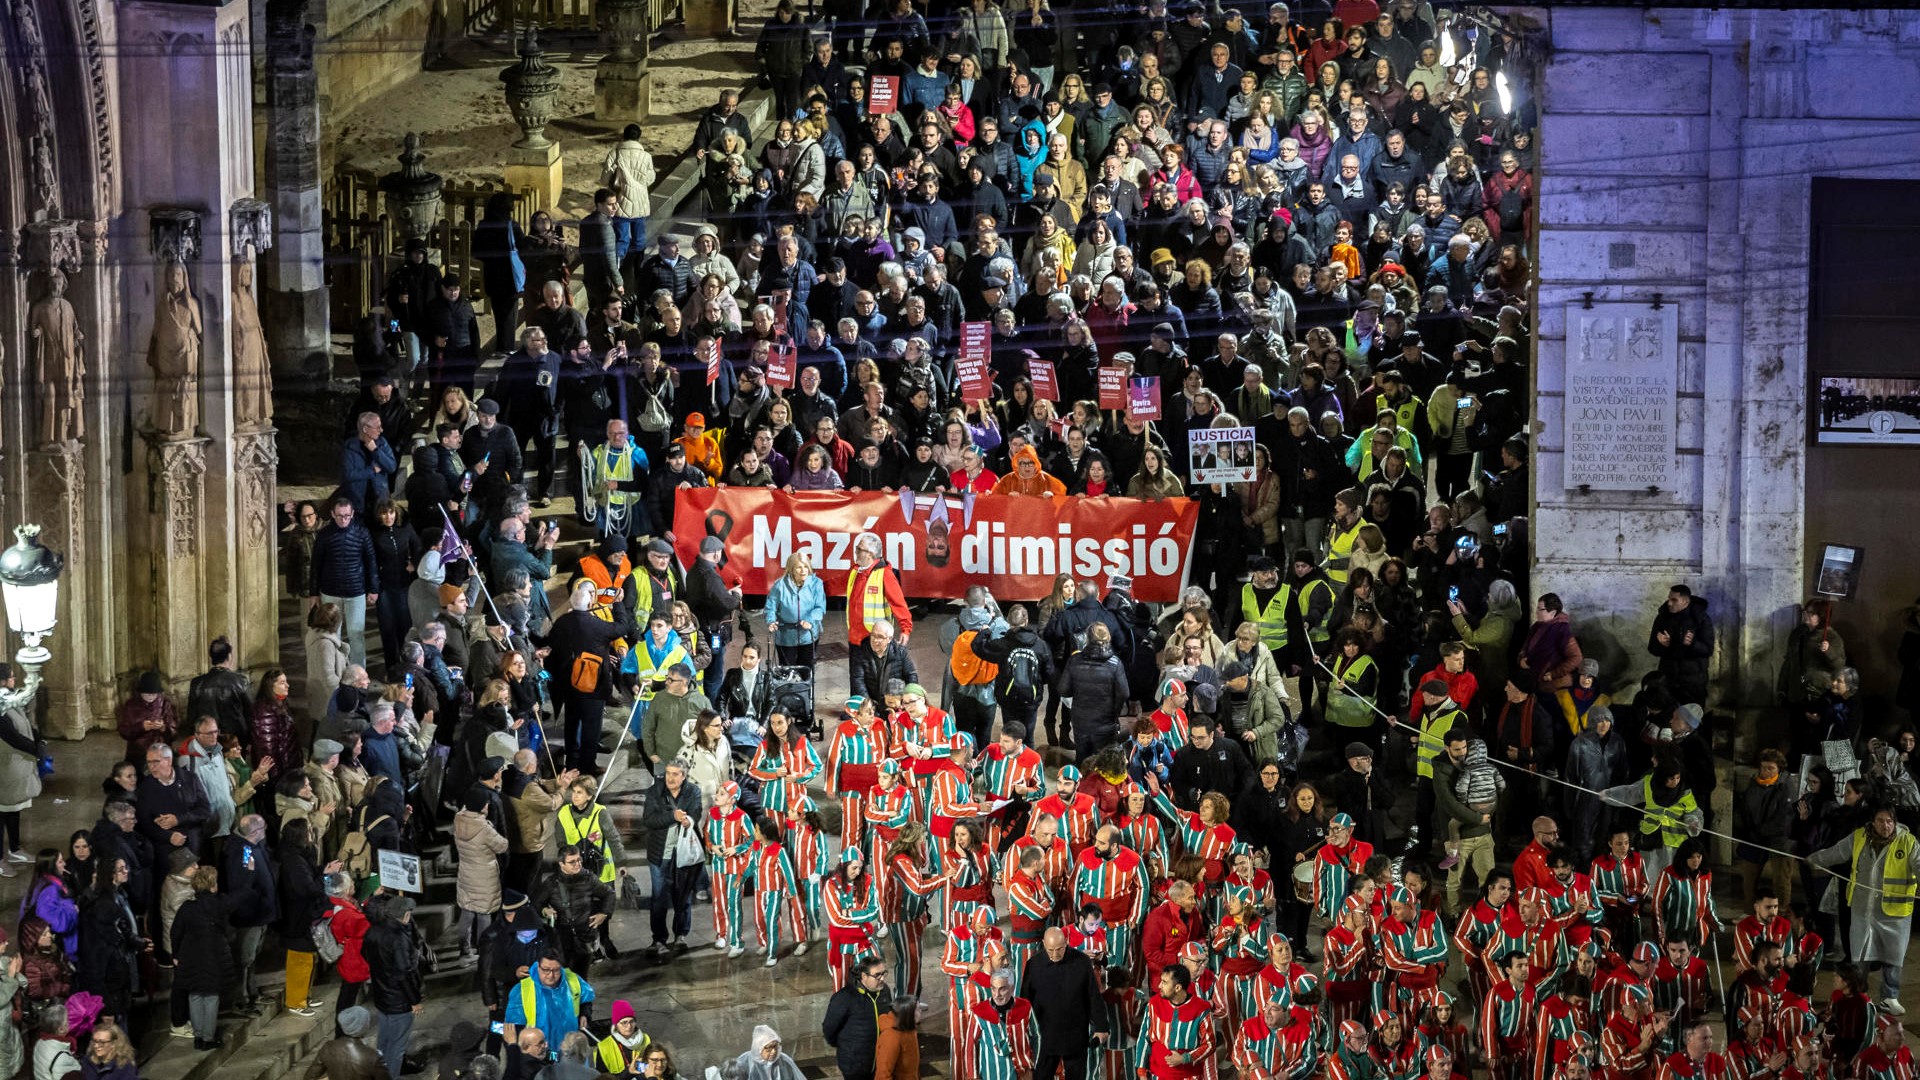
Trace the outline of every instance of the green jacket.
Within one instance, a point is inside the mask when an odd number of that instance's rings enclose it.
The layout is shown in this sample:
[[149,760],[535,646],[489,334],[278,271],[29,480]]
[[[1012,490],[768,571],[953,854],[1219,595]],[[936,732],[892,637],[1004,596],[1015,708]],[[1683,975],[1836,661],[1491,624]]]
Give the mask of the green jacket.
[[662,762],[669,762],[679,755],[685,744],[682,732],[688,721],[694,719],[701,711],[712,708],[709,699],[697,689],[693,689],[683,696],[676,697],[670,693],[660,693],[655,695],[648,706],[642,723],[641,740],[645,753],[659,757]]
[[1489,610],[1477,628],[1469,625],[1464,615],[1454,615],[1453,624],[1462,641],[1476,651],[1473,666],[1481,687],[1497,694],[1503,692],[1508,678],[1510,646],[1515,629],[1515,619],[1511,615]]
[[1253,678],[1249,683],[1248,709],[1245,720],[1245,729],[1257,736],[1251,745],[1252,755],[1256,764],[1279,757],[1278,735],[1287,720],[1280,698],[1268,684]]

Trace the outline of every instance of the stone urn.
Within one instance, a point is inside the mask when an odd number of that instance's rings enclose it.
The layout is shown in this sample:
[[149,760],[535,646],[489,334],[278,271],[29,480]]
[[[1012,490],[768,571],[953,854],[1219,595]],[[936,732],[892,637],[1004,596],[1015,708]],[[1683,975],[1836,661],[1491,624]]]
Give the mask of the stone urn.
[[596,10],[601,14],[601,25],[611,41],[608,59],[625,62],[644,58],[647,52],[648,36],[651,29],[653,0],[596,0]]
[[505,95],[511,112],[524,137],[512,145],[517,149],[544,150],[551,144],[544,135],[544,128],[551,118],[553,107],[560,85],[560,71],[546,61],[537,41],[537,33],[530,28],[517,49],[519,61],[501,72],[499,78],[505,85]]
[[443,207],[442,197],[443,177],[426,169],[422,136],[409,132],[404,137],[402,150],[398,157],[400,169],[381,178],[379,186],[384,194],[386,208],[401,236],[408,239],[426,239],[440,220]]

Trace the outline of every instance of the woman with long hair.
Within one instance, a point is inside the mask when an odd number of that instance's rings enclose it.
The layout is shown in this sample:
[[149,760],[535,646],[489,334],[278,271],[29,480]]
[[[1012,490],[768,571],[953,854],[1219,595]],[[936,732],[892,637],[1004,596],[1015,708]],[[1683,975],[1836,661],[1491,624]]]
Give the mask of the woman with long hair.
[[[286,823],[277,849],[280,857],[278,888],[279,916],[276,930],[286,951],[285,1009],[297,1016],[310,1017],[323,1003],[309,999],[316,954],[312,933],[313,923],[328,913],[331,907],[322,879],[322,868],[317,864],[320,857],[308,820],[302,819]],[[341,871],[345,865],[337,860],[325,865],[324,872],[329,874]]]
[[690,721],[691,731],[687,735],[682,753],[688,777],[700,789],[704,803],[711,804],[722,786],[734,778],[732,745],[728,737],[726,719],[712,710],[705,710]]
[[887,848],[882,906],[893,954],[895,996],[919,996],[921,988],[921,947],[923,936],[930,919],[929,898],[950,880],[951,873],[940,873],[928,853],[929,835],[925,826],[916,821],[908,824]]
[[1288,884],[1280,890],[1278,901],[1279,929],[1297,944],[1296,950],[1302,960],[1309,963],[1316,962],[1307,947],[1307,923],[1312,910],[1311,887],[1303,897],[1291,884],[1298,881],[1295,868],[1301,865],[1311,865],[1319,848],[1327,836],[1328,811],[1315,784],[1302,780],[1293,788],[1271,851],[1273,866],[1288,879]]
[[[1138,782],[1130,780],[1122,787],[1121,811],[1112,822],[1120,830],[1122,842],[1133,850],[1147,867],[1149,879],[1157,879],[1163,876],[1170,865],[1170,853],[1162,821],[1153,811],[1147,790]],[[1136,724],[1151,724],[1143,718]]]
[[139,935],[139,923],[125,891],[132,872],[124,858],[114,858],[110,866],[103,867],[81,904],[78,928],[79,949],[77,987],[102,997],[102,1014],[123,1021],[128,1019],[138,984],[139,957],[152,946]]
[[288,701],[290,682],[285,672],[277,668],[267,670],[259,684],[251,714],[252,738],[251,754],[254,758],[271,757],[274,765],[269,774],[274,778],[299,769],[304,757],[299,748],[310,742],[292,714]]
[[783,816],[792,804],[805,797],[806,787],[823,771],[823,764],[810,742],[786,713],[775,710],[769,717],[764,738],[748,770],[748,774],[762,783],[761,799],[763,807],[769,812]]
[[43,848],[37,854],[31,879],[22,900],[19,917],[22,921],[34,916],[46,923],[60,939],[68,959],[76,958],[79,949],[78,930],[80,912],[75,897],[90,892],[93,882],[91,844],[88,834],[83,831],[74,834],[70,850],[86,852],[86,880],[83,885],[75,880],[78,876],[62,853],[52,848]]
[[1697,837],[1689,836],[1676,850],[1671,864],[1662,869],[1652,883],[1652,906],[1660,941],[1686,940],[1697,950],[1704,947],[1721,925],[1712,895],[1713,873],[1706,863],[1706,849]]
[[965,925],[974,909],[994,906],[992,882],[1000,876],[999,861],[990,844],[986,843],[979,827],[972,819],[955,823],[939,863],[951,879],[945,894],[945,906],[941,924],[947,927]]
[[[858,962],[868,956],[878,957],[878,941],[886,934],[875,881],[858,846],[848,845],[841,851],[839,863],[823,891],[828,933],[827,961],[836,991],[845,987]],[[877,995],[879,986],[863,988]]]

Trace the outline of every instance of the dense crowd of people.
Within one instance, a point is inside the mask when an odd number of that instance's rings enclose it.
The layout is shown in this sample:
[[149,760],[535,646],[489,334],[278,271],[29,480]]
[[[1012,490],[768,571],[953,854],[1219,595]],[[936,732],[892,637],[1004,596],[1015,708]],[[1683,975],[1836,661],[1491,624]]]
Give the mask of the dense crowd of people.
[[[695,135],[710,221],[691,242],[647,232],[654,163],[635,124],[611,151],[576,244],[543,212],[523,230],[503,196],[476,232],[492,350],[461,282],[411,246],[357,340],[364,385],[343,423],[338,492],[284,508],[282,568],[303,613],[304,695],[281,669],[250,681],[222,638],[182,699],[151,671],[118,710],[127,755],[104,780],[100,822],[33,857],[19,843],[45,752],[21,700],[0,699],[0,876],[31,875],[0,977],[17,1008],[0,1030],[0,1076],[132,1078],[136,998],[166,989],[171,1033],[211,1051],[232,1019],[261,1011],[261,950],[284,954],[284,1009],[312,1016],[331,977],[335,1030],[308,1075],[358,1080],[430,1070],[407,1054],[436,964],[469,966],[480,1007],[452,1030],[440,1077],[679,1077],[672,1030],[644,1031],[634,1002],[600,1003],[590,976],[614,962],[685,965],[696,938],[726,962],[821,964],[834,985],[821,1030],[848,1079],[919,1077],[921,1021],[942,1016],[959,1080],[1213,1080],[1453,1080],[1483,1069],[1496,1080],[1914,1080],[1898,999],[1916,888],[1914,728],[1869,732],[1829,605],[1808,602],[1777,687],[1792,741],[1730,771],[1713,755],[1708,677],[1716,638],[1706,599],[1676,583],[1648,629],[1653,672],[1631,683],[1581,651],[1574,615],[1527,575],[1533,109],[1521,35],[1481,12],[1358,0],[1239,10],[1208,3],[827,0],[804,15],[782,0],[757,44],[776,119],[760,145],[728,90]],[[1185,592],[1162,609],[1134,600],[1128,579],[1059,577],[1045,596],[1002,596],[978,582],[948,617],[907,596],[876,535],[857,538],[846,592],[831,597],[804,554],[757,597],[711,537],[684,563],[672,529],[679,491],[710,486],[1196,500],[1201,516]],[[1217,426],[1254,429],[1252,481],[1194,482],[1188,433]],[[458,915],[432,943],[415,920],[420,857],[445,846]],[[724,1076],[800,1080],[777,1032],[763,1024]],[[1100,405],[1100,369],[1160,383],[1159,416]],[[638,827],[623,836],[598,787],[613,768],[645,774]],[[1728,837],[1748,917],[1720,917],[1707,840]],[[816,701],[819,644],[848,644],[847,695]],[[961,381],[962,323],[989,322],[986,386]],[[650,943],[634,958],[613,941],[623,899],[646,909]],[[1738,776],[1730,822],[1711,810],[1724,775]],[[535,516],[570,493],[578,523]]]

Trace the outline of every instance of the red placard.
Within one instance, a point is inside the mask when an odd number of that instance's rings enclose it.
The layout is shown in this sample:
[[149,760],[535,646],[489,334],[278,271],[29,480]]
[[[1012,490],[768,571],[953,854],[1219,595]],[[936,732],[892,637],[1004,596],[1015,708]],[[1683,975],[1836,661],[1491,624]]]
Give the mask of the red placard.
[[785,389],[793,386],[796,379],[796,362],[797,346],[791,338],[783,338],[773,344],[769,352],[768,365],[766,373],[766,384],[771,389]]
[[1156,376],[1130,378],[1127,385],[1128,397],[1127,409],[1130,416],[1139,420],[1156,421],[1162,418],[1160,379]]
[[706,383],[710,386],[717,382],[720,372],[721,352],[717,341],[709,340],[707,347],[706,366]]
[[1050,401],[1059,401],[1059,395],[1056,381],[1054,364],[1049,361],[1035,359],[1028,362],[1028,372],[1035,398]]
[[1125,367],[1104,365],[1097,369],[1098,385],[1098,404],[1101,409],[1120,410],[1128,407],[1127,379],[1130,368]]
[[985,361],[966,357],[957,357],[956,362],[956,370],[960,380],[962,400],[969,402],[984,402],[992,399],[993,385],[989,367]]
[[898,96],[900,77],[892,75],[875,75],[870,80],[868,91],[868,113],[873,114],[895,113],[898,109]]
[[988,360],[990,353],[989,345],[991,330],[991,323],[987,321],[971,321],[960,324],[960,337],[957,356],[983,362]]
[[1199,504],[1184,498],[1149,501],[1117,497],[1086,498],[978,495],[968,504],[956,496],[946,500],[946,514],[933,514],[929,495],[918,496],[910,522],[899,497],[881,492],[787,492],[760,487],[683,488],[676,492],[673,529],[679,554],[691,563],[706,535],[719,535],[726,548],[726,567],[738,570],[745,593],[764,594],[794,552],[808,553],[829,595],[845,595],[854,535],[869,531],[881,536],[887,560],[908,598],[959,598],[970,585],[989,578],[1009,596],[1044,594],[1060,571],[1103,584],[1115,574],[1131,576],[1135,598],[1156,603],[1176,600],[1188,572]]

